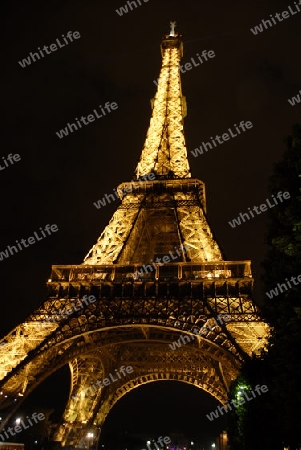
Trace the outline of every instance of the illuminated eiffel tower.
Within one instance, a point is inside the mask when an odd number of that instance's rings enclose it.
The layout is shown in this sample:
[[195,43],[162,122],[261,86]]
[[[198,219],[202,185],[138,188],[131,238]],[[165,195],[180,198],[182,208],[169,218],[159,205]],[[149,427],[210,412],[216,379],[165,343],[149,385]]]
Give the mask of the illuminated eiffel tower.
[[[118,188],[121,202],[109,223],[81,265],[54,266],[48,283],[49,297],[31,316],[2,339],[0,350],[1,407],[10,413],[2,424],[3,428],[29,393],[51,374],[66,364],[70,365],[71,379],[70,394],[62,421],[52,438],[65,447],[86,448],[89,437],[96,444],[104,421],[114,404],[131,390],[146,383],[163,380],[175,380],[192,384],[209,393],[222,403],[226,403],[229,386],[237,376],[244,360],[253,353],[259,352],[264,345],[268,327],[262,320],[251,296],[253,283],[250,261],[226,261],[209,227],[206,215],[205,183],[191,177],[183,131],[183,122],[186,115],[186,100],[182,94],[179,65],[183,50],[182,41],[172,22],[170,34],[163,38],[161,48],[163,61],[155,97],[152,101],[152,115],[146,139],[133,181],[121,184]],[[173,351],[169,345],[179,339],[180,344]],[[122,367],[132,366],[133,370],[122,373]],[[229,315],[227,321],[217,321],[225,314]],[[83,301],[84,296],[91,296],[91,302]]]

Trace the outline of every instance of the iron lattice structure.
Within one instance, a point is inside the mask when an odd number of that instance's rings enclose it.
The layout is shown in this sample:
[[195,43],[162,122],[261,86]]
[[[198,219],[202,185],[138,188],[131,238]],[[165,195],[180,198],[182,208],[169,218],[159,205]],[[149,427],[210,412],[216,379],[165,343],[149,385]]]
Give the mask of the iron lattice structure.
[[[1,406],[9,412],[2,428],[29,393],[52,373],[68,363],[71,373],[70,393],[63,419],[53,438],[66,447],[86,448],[86,433],[93,431],[95,444],[105,419],[113,405],[124,395],[143,384],[160,380],[177,380],[192,384],[208,392],[222,403],[226,402],[229,385],[238,375],[242,363],[249,355],[262,351],[269,330],[252,299],[253,282],[250,261],[225,261],[207,221],[205,187],[202,181],[191,178],[183,130],[186,102],[182,95],[179,64],[183,49],[181,37],[174,32],[163,39],[161,46],[163,62],[146,140],[136,171],[135,182],[121,184],[118,188],[121,202],[108,225],[81,265],[73,266],[53,266],[48,285],[49,294],[47,300],[23,323],[2,339],[0,353]],[[91,385],[106,378],[122,365],[133,367],[133,372],[91,392]],[[168,346],[181,337],[190,336],[191,342],[173,350]],[[97,301],[82,306],[81,299],[92,294]],[[216,322],[216,316],[228,314],[228,322]],[[141,176],[155,175],[154,181],[140,181]],[[203,330],[202,334],[195,335],[196,327]],[[169,261],[163,258],[169,255]]]

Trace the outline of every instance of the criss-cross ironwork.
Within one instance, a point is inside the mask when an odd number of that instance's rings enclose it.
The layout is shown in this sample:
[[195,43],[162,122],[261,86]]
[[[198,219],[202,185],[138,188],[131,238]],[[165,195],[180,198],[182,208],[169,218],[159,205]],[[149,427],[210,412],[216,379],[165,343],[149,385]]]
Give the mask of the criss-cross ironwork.
[[[46,378],[65,364],[69,364],[71,377],[70,393],[62,421],[52,437],[65,447],[88,448],[87,433],[93,433],[95,444],[107,415],[118,400],[137,386],[161,380],[175,380],[191,384],[209,393],[221,402],[225,404],[230,384],[238,376],[242,361],[263,349],[268,330],[252,298],[253,281],[250,261],[226,261],[207,221],[205,186],[202,181],[191,178],[183,130],[183,121],[186,114],[186,101],[182,94],[179,65],[182,54],[182,41],[172,24],[172,33],[164,38],[161,45],[163,61],[149,129],[137,168],[135,181],[121,184],[118,189],[121,202],[109,223],[80,265],[54,266],[48,282],[48,297],[44,303],[0,342],[0,407],[5,408],[8,415],[1,425],[2,429],[25,398]],[[119,367],[132,367],[132,372],[117,376]],[[156,178],[152,181],[141,181],[140,177],[152,173]]]

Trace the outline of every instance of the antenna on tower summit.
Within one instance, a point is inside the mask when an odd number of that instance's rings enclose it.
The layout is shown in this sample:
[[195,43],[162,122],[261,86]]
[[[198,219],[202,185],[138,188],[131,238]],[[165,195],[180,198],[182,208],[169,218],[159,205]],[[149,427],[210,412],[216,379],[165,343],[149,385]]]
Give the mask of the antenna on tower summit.
[[175,37],[175,28],[177,24],[175,21],[171,21],[170,24],[171,28],[169,37],[170,36],[171,37]]

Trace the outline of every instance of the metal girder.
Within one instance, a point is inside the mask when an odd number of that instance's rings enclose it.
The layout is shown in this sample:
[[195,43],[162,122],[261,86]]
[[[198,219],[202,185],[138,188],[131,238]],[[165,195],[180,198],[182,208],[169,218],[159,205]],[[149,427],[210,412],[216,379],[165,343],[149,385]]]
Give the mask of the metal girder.
[[[189,299],[184,300],[150,298],[142,300],[100,299],[79,312],[75,312],[66,319],[61,322],[59,327],[55,330],[32,350],[26,358],[21,358],[17,355],[12,358],[12,363],[15,368],[10,373],[15,374],[19,369],[18,383],[10,374],[6,375],[5,380],[10,391],[17,395],[15,387],[20,390],[24,383],[24,375],[29,379],[28,368],[32,371],[30,364],[32,359],[51,350],[56,358],[58,345],[66,342],[70,342],[79,336],[89,334],[94,331],[127,325],[131,327],[138,326],[157,326],[164,327],[167,333],[176,329],[188,332],[194,331],[194,327],[207,327],[216,316],[225,312],[225,308],[212,310],[215,306],[213,301],[197,301]],[[228,299],[227,308],[231,319],[223,330],[216,326],[216,332],[212,331],[212,325],[204,337],[214,343],[216,340],[219,346],[233,354],[236,358],[241,359],[240,353],[231,340],[231,334],[226,334],[232,329],[235,334],[236,342],[240,338],[238,330],[243,328],[245,332],[241,341],[245,352],[249,355],[253,351],[262,347],[267,333],[267,328],[253,308],[253,304],[248,299],[246,313],[236,310],[245,304],[238,299]],[[38,371],[43,369],[49,364],[49,355],[35,364]],[[64,311],[71,301],[62,300],[54,300],[56,307]],[[42,306],[42,315],[38,309],[31,317],[32,322],[38,323],[44,316],[44,310]],[[249,329],[244,323],[253,325]],[[113,335],[113,339],[117,332],[116,328]],[[27,367],[27,373],[24,372],[24,367]],[[247,308],[252,307],[252,312]],[[64,348],[65,353],[68,348]]]
[[[151,241],[155,242],[158,238],[158,234],[164,234],[164,241],[169,238],[170,232],[166,227],[169,215],[170,226],[179,232],[170,243],[169,251],[176,246],[187,246],[187,255],[191,261],[222,261],[222,255],[218,245],[214,239],[204,211],[205,201],[203,192],[204,188],[200,191],[200,185],[196,183],[191,183],[189,179],[167,186],[165,181],[158,182],[148,182],[146,187],[144,182],[137,183],[139,188],[123,197],[122,202],[108,225],[86,257],[83,264],[88,265],[121,263],[128,264],[136,262],[146,262],[148,258],[155,258],[155,254],[150,245],[150,241],[145,240],[145,245],[148,245],[148,250],[137,252],[137,243],[143,235],[147,240],[147,230],[152,230],[153,235]],[[159,219],[164,216],[164,221]]]
[[[135,199],[134,203],[131,204],[136,206],[132,209],[125,210],[119,207],[112,217],[109,223],[99,238],[97,242],[88,253],[84,260],[84,264],[112,264],[117,260],[118,256],[122,249],[131,230],[134,221],[138,214],[140,205],[139,199]],[[123,204],[128,204],[128,198],[124,198]]]
[[[95,282],[85,286],[86,292],[94,292],[98,298],[95,302],[69,316],[65,313],[74,305],[77,305],[78,297],[82,288],[81,284],[63,283],[65,292],[73,291],[75,297],[55,298],[51,297],[37,310],[32,314],[27,322],[8,335],[3,341],[10,342],[6,353],[2,346],[2,362],[5,369],[2,373],[1,379],[7,378],[26,362],[18,377],[18,382],[13,376],[7,386],[13,395],[23,394],[30,379],[33,375],[31,366],[27,364],[34,355],[45,353],[50,348],[55,349],[58,344],[95,330],[134,324],[158,326],[190,332],[195,327],[201,327],[220,314],[228,314],[231,318],[226,327],[230,334],[247,355],[262,348],[268,327],[262,322],[258,311],[250,297],[240,292],[245,290],[246,280],[212,280],[201,281],[185,282],[162,282],[158,281],[138,283]],[[219,341],[219,345],[232,352],[236,357],[241,358],[230,337],[218,329],[216,337],[213,332],[208,333],[208,339]],[[129,294],[129,287],[136,286],[144,296],[123,297],[123,292]],[[52,289],[61,284],[57,282],[48,282]],[[43,369],[45,361],[38,364],[38,370]],[[45,322],[51,316],[52,320],[57,319],[55,323]],[[118,299],[113,293],[117,286]],[[184,290],[179,297],[181,286]],[[113,295],[107,295],[111,291]]]
[[163,55],[162,66],[158,82],[157,92],[153,101],[153,109],[149,127],[145,143],[142,152],[141,157],[136,169],[136,174],[137,178],[152,172],[161,175],[172,173],[175,178],[190,178],[190,170],[188,161],[183,128],[183,117],[185,109],[185,100],[182,95],[180,72],[179,66],[181,57],[181,44],[179,39],[175,37],[173,46],[163,49]]
[[[4,380],[1,390],[12,400],[23,386],[23,399],[44,379],[66,362],[70,363],[72,380],[70,397],[64,415],[64,420],[57,431],[55,438],[67,446],[74,445],[84,446],[85,432],[93,426],[98,433],[112,405],[133,388],[151,381],[172,379],[191,383],[215,396],[219,401],[224,402],[228,386],[238,374],[240,365],[243,359],[229,336],[233,336],[246,352],[261,348],[267,331],[264,324],[257,319],[257,323],[235,321],[227,323],[225,330],[214,320],[210,311],[213,304],[203,305],[203,311],[200,310],[200,303],[190,299],[183,302],[172,300],[164,301],[157,299],[146,299],[142,304],[125,301],[100,299],[96,302],[87,306],[81,314],[75,313],[60,323],[58,327],[24,359],[12,371]],[[119,364],[132,364],[135,368],[134,375],[109,388],[87,397],[81,395],[81,391],[86,391],[95,378],[100,379],[116,369]],[[169,346],[183,334],[194,337],[186,347],[171,351]],[[208,330],[201,336],[191,335],[196,326],[204,327]],[[39,311],[33,314],[38,324]],[[27,382],[25,389],[23,383],[26,372]],[[125,319],[120,322],[119,318],[120,312]],[[44,306],[40,318],[45,317]],[[58,309],[60,300],[54,300]],[[238,316],[244,317],[241,311]],[[65,307],[61,301],[61,309]]]
[[[235,378],[239,369],[239,364],[236,358],[217,344],[209,341],[209,336],[197,340],[193,345],[171,352],[168,345],[175,338],[174,331],[162,328],[150,327],[147,332],[148,340],[141,331],[141,327],[128,327],[109,330],[111,339],[105,334],[109,332],[104,330],[104,338],[100,330],[95,331],[92,335],[89,345],[84,344],[82,336],[77,336],[76,340],[72,339],[73,345],[63,343],[56,346],[51,345],[47,350],[29,358],[28,364],[31,372],[31,383],[29,384],[22,400],[48,375],[68,361],[72,368],[72,381],[71,394],[65,410],[63,421],[54,438],[61,440],[63,445],[74,445],[74,439],[81,440],[83,431],[92,424],[101,426],[108,411],[106,402],[114,396],[114,403],[127,392],[140,384],[161,379],[173,379],[190,383],[209,392],[221,401],[225,400],[225,389],[224,382],[220,375],[219,362],[221,362],[225,371],[230,378],[228,382]],[[113,384],[107,389],[100,389],[86,394],[91,384],[95,384],[95,380],[101,380],[121,364],[134,366],[134,374],[124,378]],[[9,383],[5,383],[2,389],[12,396],[13,392],[8,392]],[[107,355],[112,354],[116,355],[113,359]],[[13,378],[18,379],[19,375],[17,372]]]

